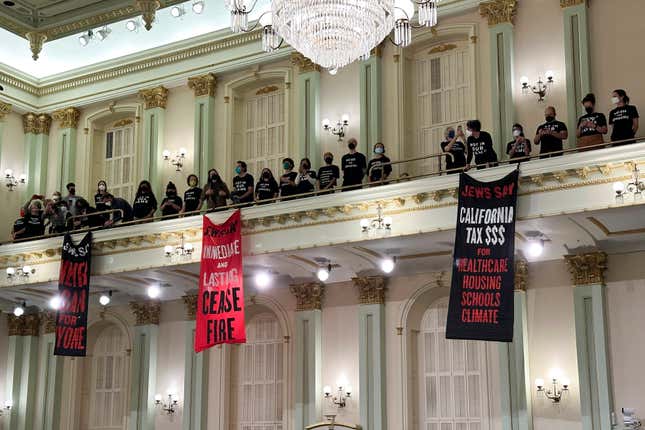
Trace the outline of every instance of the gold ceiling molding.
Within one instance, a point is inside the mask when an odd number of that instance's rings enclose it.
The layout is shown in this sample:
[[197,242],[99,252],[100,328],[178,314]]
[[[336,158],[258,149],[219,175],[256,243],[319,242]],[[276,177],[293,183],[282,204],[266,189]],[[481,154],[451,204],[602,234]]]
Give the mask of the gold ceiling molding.
[[311,72],[321,72],[321,67],[313,62],[308,58],[307,58],[302,54],[298,52],[293,52],[291,55],[291,61],[292,65],[298,68],[300,74]]
[[488,25],[492,26],[503,23],[510,23],[512,24],[517,11],[517,0],[493,0],[480,3],[480,12],[481,16],[487,18]]
[[186,295],[182,297],[184,303],[186,307],[186,316],[187,320],[191,321],[196,319],[197,306],[198,302],[198,294],[192,294],[190,295]]
[[528,262],[526,259],[516,255],[515,260],[514,290],[519,291],[527,291],[528,271]]
[[41,317],[43,329],[43,334],[55,333],[56,325],[56,313],[52,311],[45,311],[41,313]]
[[52,115],[53,119],[58,122],[60,122],[60,128],[63,129],[68,128],[77,129],[81,113],[79,109],[75,107],[69,107],[53,112]]
[[565,8],[582,4],[586,4],[586,0],[560,0],[560,4],[561,8]]
[[216,75],[212,73],[210,73],[200,76],[188,78],[188,87],[194,91],[195,97],[206,96],[214,97],[216,88],[217,80]]
[[12,314],[7,314],[8,330],[8,336],[39,336],[40,318],[39,314],[28,314],[17,317]]
[[616,236],[630,235],[635,234],[645,234],[645,228],[641,228],[631,229],[624,230],[610,231],[608,227],[595,217],[587,217],[587,219],[602,231],[605,235],[609,237]]
[[456,49],[458,46],[455,44],[441,44],[430,49],[429,54],[432,54],[441,53]]
[[273,86],[266,86],[256,91],[256,95],[260,95],[267,94],[278,91],[279,89],[279,87],[275,85],[271,85]]
[[130,307],[135,317],[135,326],[150,325],[158,325],[160,317],[161,311],[161,303],[156,301],[154,302],[131,302]]
[[289,286],[289,290],[295,297],[297,302],[296,311],[321,310],[325,291],[325,285],[319,282],[305,282],[307,283],[294,284]]
[[47,39],[47,35],[42,33],[34,32],[29,32],[25,34],[25,35],[29,42],[33,60],[38,60],[42,47],[44,43]]
[[385,304],[385,296],[387,289],[387,278],[383,276],[369,276],[365,277],[356,277],[351,279],[358,290],[359,296],[359,304]]
[[160,108],[165,109],[167,104],[168,93],[168,89],[163,86],[159,86],[151,89],[141,90],[138,92],[140,98],[144,100],[144,106],[146,110],[156,108]]
[[143,20],[145,24],[145,28],[147,31],[151,30],[153,22],[154,22],[157,10],[159,9],[161,5],[159,0],[135,0],[135,5],[137,9],[141,12]]
[[564,255],[572,276],[573,285],[578,286],[594,284],[605,284],[605,278],[604,273],[607,268],[607,253],[600,251],[593,252],[576,255]]
[[4,119],[5,116],[9,114],[12,110],[12,105],[4,102],[0,101],[0,121]]
[[134,124],[134,120],[130,118],[126,118],[115,122],[112,127],[115,128],[123,127]]
[[38,135],[42,134],[49,135],[50,130],[52,122],[52,117],[47,114],[43,114],[27,113],[22,116],[23,118],[23,130],[25,134],[32,133]]

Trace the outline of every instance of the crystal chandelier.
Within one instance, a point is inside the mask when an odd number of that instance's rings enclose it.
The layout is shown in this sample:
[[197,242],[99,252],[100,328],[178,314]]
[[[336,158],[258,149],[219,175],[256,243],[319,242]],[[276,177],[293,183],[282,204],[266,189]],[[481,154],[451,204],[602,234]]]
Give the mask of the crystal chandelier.
[[[394,39],[388,38],[395,46],[404,47],[411,43],[412,35],[412,28],[431,27],[437,24],[437,5],[440,0],[271,0],[271,8],[262,14],[253,27],[249,27],[249,15],[255,7],[257,0],[223,0],[231,15],[231,30],[235,33],[253,31],[259,24],[262,28],[262,49],[266,52],[273,52],[285,42],[315,63],[331,71],[335,71],[357,60],[365,60],[369,58],[371,50],[379,44],[394,30]],[[415,4],[418,9],[418,20],[416,25],[411,22],[415,12]]]

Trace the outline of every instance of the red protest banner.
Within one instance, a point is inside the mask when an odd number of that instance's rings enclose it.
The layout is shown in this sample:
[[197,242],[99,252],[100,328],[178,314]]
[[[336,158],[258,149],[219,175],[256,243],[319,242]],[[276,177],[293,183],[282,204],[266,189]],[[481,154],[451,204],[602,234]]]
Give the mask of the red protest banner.
[[203,241],[200,271],[200,282],[197,309],[194,348],[196,353],[218,344],[229,343],[246,343],[245,328],[243,278],[240,211],[238,209],[226,222],[220,225],[214,224],[204,215],[203,220]]

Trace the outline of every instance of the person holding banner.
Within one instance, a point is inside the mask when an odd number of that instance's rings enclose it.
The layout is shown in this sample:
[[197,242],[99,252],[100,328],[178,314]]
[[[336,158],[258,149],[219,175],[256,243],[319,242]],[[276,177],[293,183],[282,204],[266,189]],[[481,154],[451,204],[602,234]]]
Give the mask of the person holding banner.
[[498,159],[497,155],[493,147],[493,143],[491,135],[487,132],[481,130],[481,122],[478,120],[471,120],[467,122],[467,131],[466,131],[468,151],[467,158],[467,168],[468,170],[474,156],[476,168],[481,169],[488,167],[493,167],[497,165]]

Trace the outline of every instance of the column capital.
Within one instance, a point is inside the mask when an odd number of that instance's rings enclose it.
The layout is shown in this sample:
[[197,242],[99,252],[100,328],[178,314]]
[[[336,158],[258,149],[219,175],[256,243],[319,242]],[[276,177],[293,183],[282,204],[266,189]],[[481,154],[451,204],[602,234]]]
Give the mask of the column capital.
[[198,299],[198,294],[189,294],[191,295],[186,295],[182,297],[184,303],[186,307],[186,314],[187,320],[191,321],[196,319],[196,315]]
[[324,297],[325,285],[319,282],[305,282],[307,283],[294,284],[289,286],[289,290],[296,298],[297,302],[296,311],[321,310],[322,308],[322,302]]
[[144,106],[146,110],[156,108],[160,108],[165,109],[167,104],[168,93],[168,89],[163,86],[160,86],[153,88],[139,91],[139,97],[144,100]]
[[601,250],[593,252],[576,255],[565,255],[565,260],[572,275],[573,284],[577,286],[595,284],[605,284],[605,278],[604,273],[607,268],[607,254]]
[[35,32],[29,32],[24,35],[28,40],[30,44],[30,48],[32,52],[32,56],[33,60],[38,60],[40,51],[41,52],[43,44],[47,40],[47,36],[43,33]]
[[480,3],[480,12],[481,16],[487,18],[488,25],[492,26],[503,23],[508,23],[513,24],[517,9],[517,0],[492,0]]
[[12,314],[7,314],[8,328],[8,336],[39,336],[40,320],[40,316],[37,314],[30,314],[17,317]]
[[161,311],[161,303],[157,301],[153,302],[131,302],[130,307],[136,319],[135,324],[136,326],[149,325],[158,325]]
[[32,133],[37,135],[42,134],[49,135],[50,130],[52,122],[52,117],[48,114],[43,113],[39,114],[29,112],[23,115],[23,130],[25,134]]
[[0,121],[2,121],[6,115],[10,113],[12,110],[12,105],[7,103],[1,102],[0,100]]
[[586,0],[560,0],[560,4],[561,8],[565,8],[582,4],[586,4]]
[[298,67],[300,74],[311,72],[321,72],[321,67],[313,62],[302,54],[298,52],[291,53],[291,61],[292,65]]
[[43,328],[43,334],[55,333],[56,325],[56,313],[52,311],[45,311],[41,313],[41,320]]
[[79,109],[75,107],[68,107],[63,109],[58,110],[52,113],[53,120],[60,122],[60,128],[70,128],[77,129],[81,113]]
[[514,291],[527,291],[528,269],[528,261],[524,258],[518,256],[515,259]]
[[216,75],[212,73],[207,73],[209,74],[188,78],[188,87],[194,91],[195,97],[203,96],[207,96],[214,97],[217,84],[217,79]]
[[357,287],[359,295],[359,304],[385,304],[385,296],[387,289],[387,278],[382,276],[368,276],[366,277],[360,277],[352,278],[353,283]]

